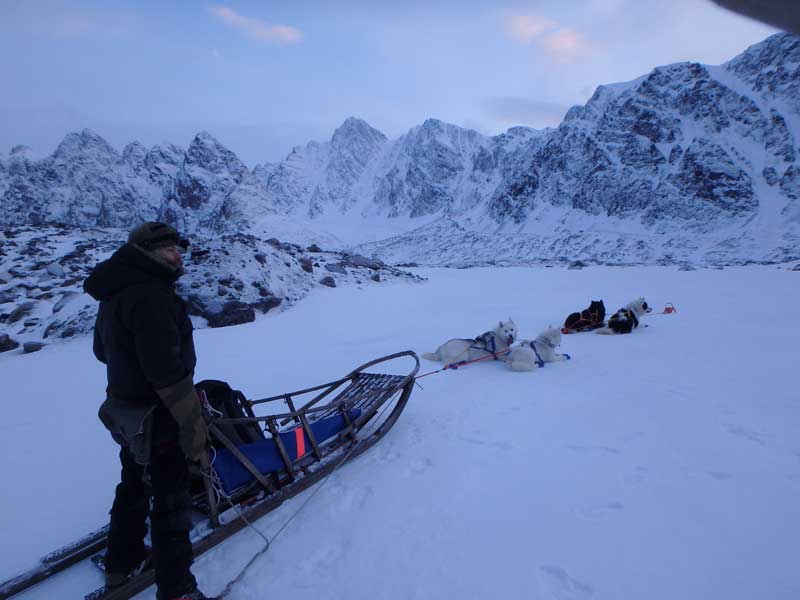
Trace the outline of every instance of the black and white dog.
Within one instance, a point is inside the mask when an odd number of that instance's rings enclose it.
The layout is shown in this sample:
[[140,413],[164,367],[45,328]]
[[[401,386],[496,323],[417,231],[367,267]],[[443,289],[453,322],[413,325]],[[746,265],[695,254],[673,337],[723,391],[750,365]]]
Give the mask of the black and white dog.
[[623,308],[619,309],[615,314],[610,317],[606,326],[596,330],[597,334],[630,334],[639,324],[639,320],[643,315],[652,311],[647,302],[641,297],[629,303]]

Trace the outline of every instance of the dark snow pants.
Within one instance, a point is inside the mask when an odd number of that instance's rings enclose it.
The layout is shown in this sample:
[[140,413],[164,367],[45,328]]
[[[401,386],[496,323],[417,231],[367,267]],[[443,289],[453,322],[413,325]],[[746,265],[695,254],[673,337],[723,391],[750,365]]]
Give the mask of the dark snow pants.
[[[190,502],[188,465],[175,437],[166,442],[154,443],[150,464],[146,467],[150,482],[149,487],[143,480],[145,468],[136,463],[130,451],[123,446],[119,452],[122,467],[121,478],[110,514],[110,528],[105,562],[108,572],[128,572],[145,557],[144,539],[147,529],[145,520],[149,514],[151,526],[152,558],[159,598],[172,598],[196,589],[196,581],[190,570],[193,555],[189,534],[191,523],[189,514]],[[170,424],[165,422],[165,415],[157,410],[156,437],[159,429],[171,429]]]

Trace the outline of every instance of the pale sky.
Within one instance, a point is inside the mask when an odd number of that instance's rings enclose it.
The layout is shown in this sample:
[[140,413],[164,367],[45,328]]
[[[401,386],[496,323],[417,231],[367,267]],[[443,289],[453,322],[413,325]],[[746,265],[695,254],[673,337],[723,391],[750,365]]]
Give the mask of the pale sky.
[[118,149],[135,139],[147,145],[167,141],[186,147],[198,131],[208,130],[249,165],[282,159],[294,145],[329,140],[335,128],[349,116],[361,117],[393,139],[430,116],[491,135],[519,124],[538,128],[557,125],[570,105],[585,103],[598,85],[635,79],[660,65],[689,60],[713,65],[724,62],[777,30],[719,8],[708,0],[637,0],[423,1],[411,0],[263,1],[0,0],[0,154],[17,144],[30,145],[38,157],[49,154],[66,133],[87,127],[96,131]]

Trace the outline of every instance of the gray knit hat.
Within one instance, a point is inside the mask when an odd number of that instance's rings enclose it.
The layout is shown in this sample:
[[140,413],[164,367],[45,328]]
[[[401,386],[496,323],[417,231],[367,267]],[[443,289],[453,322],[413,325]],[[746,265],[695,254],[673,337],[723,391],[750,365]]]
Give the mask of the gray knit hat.
[[189,245],[188,240],[181,238],[176,229],[164,223],[158,222],[145,222],[132,230],[129,234],[128,239],[128,243],[134,244],[149,251],[157,248],[175,245],[185,250]]

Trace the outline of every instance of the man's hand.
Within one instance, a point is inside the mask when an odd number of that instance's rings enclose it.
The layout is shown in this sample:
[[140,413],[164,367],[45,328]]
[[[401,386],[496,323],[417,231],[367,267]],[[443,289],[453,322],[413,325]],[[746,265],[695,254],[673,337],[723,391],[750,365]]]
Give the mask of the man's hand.
[[206,455],[209,442],[207,427],[203,418],[201,404],[194,387],[192,376],[191,374],[173,385],[155,390],[179,426],[179,443],[188,460],[199,463]]

